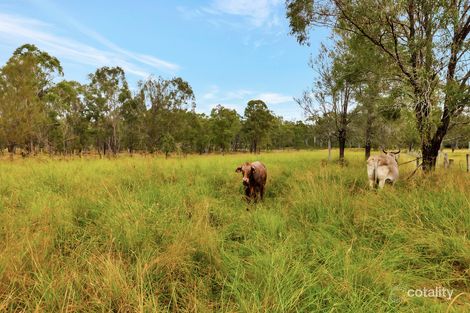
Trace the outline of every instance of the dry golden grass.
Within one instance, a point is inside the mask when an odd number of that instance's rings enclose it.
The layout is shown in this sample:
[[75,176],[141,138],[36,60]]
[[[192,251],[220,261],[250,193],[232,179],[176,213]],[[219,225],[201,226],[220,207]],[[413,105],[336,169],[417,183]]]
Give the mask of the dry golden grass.
[[[468,312],[470,308],[470,177],[460,165],[465,159],[465,151],[449,152],[449,157],[455,159],[453,168],[445,171],[440,163],[435,173],[425,176],[418,174],[382,191],[368,190],[362,151],[347,150],[347,167],[326,162],[327,151],[277,152],[258,155],[194,156],[172,158],[128,156],[115,159],[41,157],[0,161],[0,311],[77,312],[115,311],[120,312],[314,312],[424,312]],[[233,171],[241,162],[256,159],[263,161],[269,170],[265,202],[248,206],[242,199],[241,178]],[[453,302],[440,298],[407,297],[406,289],[443,287],[454,291],[453,296],[463,293]],[[414,170],[414,162],[400,168],[402,179]],[[401,161],[412,160],[404,154]]]

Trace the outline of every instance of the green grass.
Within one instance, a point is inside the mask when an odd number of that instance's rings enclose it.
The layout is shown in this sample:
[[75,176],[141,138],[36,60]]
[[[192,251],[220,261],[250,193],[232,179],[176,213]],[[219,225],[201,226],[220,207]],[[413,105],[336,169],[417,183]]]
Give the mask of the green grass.
[[[55,160],[40,158],[0,162],[0,311],[77,312],[331,312],[446,312],[468,312],[470,308],[470,176],[458,165],[446,171],[440,168],[429,176],[416,175],[382,191],[369,190],[362,151],[347,150],[348,165],[342,168],[334,162],[326,163],[326,151],[304,152],[276,152],[258,155],[190,156],[186,158],[140,157],[123,157],[116,159],[71,159]],[[269,171],[265,202],[249,206],[242,199],[241,176],[234,171],[241,162],[258,159],[265,163]],[[453,290],[453,296],[463,293],[453,302],[437,298],[407,297],[405,289],[444,287]],[[403,179],[413,171],[414,162],[400,168]],[[455,152],[456,164],[463,164],[464,152]],[[402,162],[411,158],[402,155]]]

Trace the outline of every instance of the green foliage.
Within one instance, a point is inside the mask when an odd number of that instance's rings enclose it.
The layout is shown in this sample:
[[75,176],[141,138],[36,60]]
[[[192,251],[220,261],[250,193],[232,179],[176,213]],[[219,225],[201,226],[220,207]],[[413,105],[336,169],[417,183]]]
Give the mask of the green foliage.
[[241,125],[240,118],[235,110],[229,109],[219,105],[212,109],[210,119],[211,119],[212,133],[214,136],[212,142],[219,148],[224,152],[230,149],[234,144],[234,140],[237,134],[241,130]]
[[178,137],[177,133],[183,129],[185,121],[180,118],[188,108],[194,109],[195,103],[195,99],[193,91],[189,84],[179,77],[168,80],[161,77],[157,78],[151,77],[148,80],[139,82],[139,98],[143,101],[145,106],[148,110],[146,114],[146,122],[148,145],[153,150],[161,147],[164,134],[171,134],[174,138]]
[[162,142],[161,147],[162,145],[162,150],[167,158],[172,151],[173,153],[176,149],[176,146],[174,138],[169,133],[165,133],[162,138]]
[[96,132],[96,138],[98,147],[102,146],[104,150],[109,149],[115,154],[119,153],[122,133],[122,128],[121,109],[125,102],[131,100],[131,96],[123,69],[119,67],[103,67],[98,69],[94,73],[89,75],[90,81],[87,92],[88,108],[91,114]]
[[138,95],[135,96],[128,99],[123,104],[120,110],[120,114],[122,118],[123,126],[123,144],[131,153],[136,150],[141,150],[145,149],[145,138],[146,129],[145,118],[147,111],[144,103]]
[[250,152],[258,152],[261,147],[261,145],[267,141],[269,137],[268,137],[272,127],[273,126],[274,116],[265,103],[261,100],[250,100],[247,104],[244,113],[244,117],[243,132],[247,139],[250,144]]
[[62,75],[62,69],[58,60],[45,52],[38,49],[33,45],[28,44],[20,47],[15,51],[13,55],[1,69],[0,78],[0,133],[10,152],[14,152],[16,147],[25,145],[30,149],[39,139],[45,135],[43,127],[49,117],[44,100],[49,88],[52,86],[52,81],[56,74]]
[[82,100],[85,96],[85,87],[75,81],[66,81],[64,80],[49,89],[46,99],[47,107],[49,114],[49,132],[56,132],[57,135],[55,140],[49,135],[50,144],[57,150],[61,152],[80,151],[84,150],[87,146],[89,141],[89,119],[87,115],[87,108]]
[[[333,31],[353,37],[357,37],[374,47],[371,51],[377,51],[388,65],[382,76],[389,78],[406,96],[402,104],[408,104],[414,115],[417,130],[419,134],[423,159],[423,170],[428,171],[434,168],[440,147],[454,119],[458,118],[469,108],[470,96],[468,61],[464,56],[469,52],[468,37],[470,30],[470,17],[467,1],[339,1],[287,0],[287,16],[290,21],[291,31],[301,44],[307,42],[310,28],[314,26],[329,26]],[[397,119],[396,107],[391,110],[387,109],[383,110],[388,118]],[[369,53],[356,50],[368,60]]]
[[131,153],[144,151],[170,153],[178,150],[185,155],[189,153],[228,152],[242,150],[260,151],[260,149],[293,148],[311,148],[309,127],[302,123],[291,123],[274,116],[262,101],[252,101],[248,104],[244,121],[235,111],[219,105],[213,109],[210,116],[195,113],[195,98],[192,88],[188,82],[179,77],[168,79],[151,77],[138,83],[138,90],[133,93],[129,89],[124,70],[119,67],[101,67],[89,76],[89,82],[83,85],[74,81],[54,81],[55,74],[63,74],[57,59],[31,45],[24,45],[16,50],[5,66],[1,69],[0,82],[0,148],[6,148],[13,153],[17,146],[29,152],[45,151],[49,153],[78,154],[99,152],[100,156],[125,151]]

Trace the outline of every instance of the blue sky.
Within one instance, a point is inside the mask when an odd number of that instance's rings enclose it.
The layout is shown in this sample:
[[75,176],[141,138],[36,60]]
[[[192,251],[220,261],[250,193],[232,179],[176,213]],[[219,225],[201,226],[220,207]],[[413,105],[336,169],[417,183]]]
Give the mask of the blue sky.
[[312,43],[310,47],[299,46],[293,37],[288,35],[289,29],[285,15],[284,0],[218,0],[196,1],[114,1],[0,0],[0,60],[2,64],[9,58],[15,48],[24,43],[31,43],[59,58],[64,68],[65,78],[86,82],[87,74],[102,66],[120,66],[125,69],[130,86],[135,89],[138,80],[144,79],[151,74],[167,78],[179,76],[188,81],[194,89],[198,112],[209,113],[212,107],[219,104],[236,109],[241,115],[249,99],[263,99],[271,110],[289,120],[303,119],[302,111],[293,100],[312,83],[314,72],[308,66],[309,55],[317,53],[320,42],[327,39],[327,31],[316,31],[312,36]]

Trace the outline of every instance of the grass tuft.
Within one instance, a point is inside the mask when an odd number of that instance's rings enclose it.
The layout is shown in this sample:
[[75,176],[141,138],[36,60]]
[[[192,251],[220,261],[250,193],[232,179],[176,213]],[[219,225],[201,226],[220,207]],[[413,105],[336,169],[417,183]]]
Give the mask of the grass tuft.
[[[419,173],[406,180],[415,168],[413,162],[400,168],[402,180],[382,190],[369,190],[362,152],[347,151],[347,165],[326,161],[327,151],[299,152],[275,152],[258,155],[192,156],[185,158],[159,158],[123,157],[107,160],[88,159],[50,160],[43,157],[0,162],[0,311],[89,312],[105,311],[124,312],[420,312],[469,312],[470,305],[470,179],[460,166],[465,154],[456,150],[454,168],[444,170],[440,164],[435,173],[425,177]],[[240,163],[257,159],[266,164],[268,171],[266,198],[263,202],[249,205],[244,201],[240,175],[233,172]],[[443,287],[453,291],[454,302],[443,298],[409,297],[406,290]],[[402,155],[402,162],[412,158]]]

